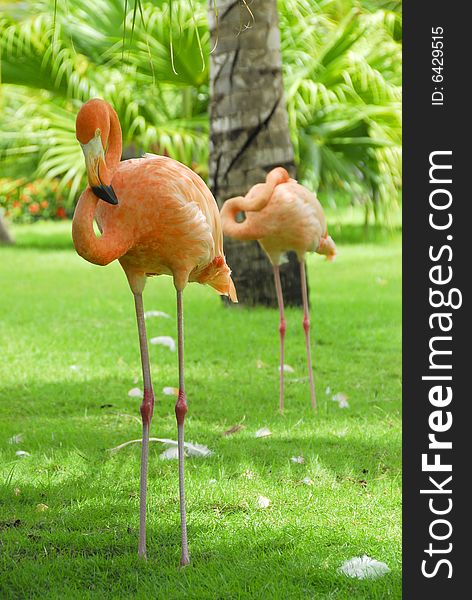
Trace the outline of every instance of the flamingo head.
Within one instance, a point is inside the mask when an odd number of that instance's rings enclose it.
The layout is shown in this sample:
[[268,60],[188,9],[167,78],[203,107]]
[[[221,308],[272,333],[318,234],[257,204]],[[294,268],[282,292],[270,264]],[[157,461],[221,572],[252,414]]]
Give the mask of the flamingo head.
[[290,181],[290,177],[286,169],[282,167],[276,167],[269,172],[266,176],[266,182],[271,185],[275,186],[281,183],[285,183]]
[[320,239],[320,243],[316,251],[318,254],[325,255],[329,261],[333,261],[335,259],[337,251],[336,246],[331,236],[327,235]]
[[111,180],[105,160],[105,150],[108,146],[108,140],[110,132],[110,118],[107,103],[99,99],[93,99],[84,104],[77,115],[76,124],[76,136],[82,148],[84,154],[89,185],[97,197],[113,205],[118,204],[118,200],[111,184]]

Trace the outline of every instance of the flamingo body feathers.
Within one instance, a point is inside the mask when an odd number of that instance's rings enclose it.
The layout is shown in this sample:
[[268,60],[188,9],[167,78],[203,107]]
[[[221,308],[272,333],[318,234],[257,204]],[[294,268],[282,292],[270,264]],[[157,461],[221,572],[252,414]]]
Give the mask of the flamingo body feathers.
[[[266,183],[253,186],[245,197],[234,198],[226,201],[221,211],[224,233],[239,240],[258,240],[273,265],[279,265],[288,251],[295,251],[300,261],[304,259],[305,252],[318,252],[332,257],[335,253],[335,244],[328,235],[326,219],[321,204],[313,193],[290,177],[284,169],[278,167],[267,175]],[[246,220],[238,224],[234,218],[239,211],[245,211]]]
[[[236,293],[223,252],[223,234],[217,205],[210,191],[201,178],[186,166],[168,157],[153,155],[124,161],[116,160],[112,166],[107,161],[108,151],[101,171],[106,171],[106,185],[111,187],[119,200],[118,206],[98,201],[90,186],[82,195],[77,206],[73,224],[73,239],[78,253],[92,263],[105,264],[117,258],[125,271],[133,292],[143,291],[147,276],[167,274],[172,276],[177,290],[182,290],[189,280],[212,286],[218,293],[230,296],[233,301],[237,301]],[[99,123],[95,114],[103,115],[104,106],[112,124],[101,126],[117,139],[118,118],[112,108],[102,101],[92,100],[84,106],[86,115],[93,108],[93,126]],[[90,227],[94,217],[103,235],[96,239]],[[109,149],[112,155],[117,155],[117,147]],[[119,157],[121,153],[121,131],[119,137]],[[83,117],[78,118],[78,125],[86,121]],[[103,178],[97,175],[97,182]]]

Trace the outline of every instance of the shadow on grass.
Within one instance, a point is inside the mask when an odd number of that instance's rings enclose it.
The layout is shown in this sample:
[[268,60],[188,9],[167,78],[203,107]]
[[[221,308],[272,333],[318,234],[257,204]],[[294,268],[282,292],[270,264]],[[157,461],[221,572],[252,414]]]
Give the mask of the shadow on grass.
[[[83,382],[69,381],[37,384],[33,382],[24,387],[0,387],[0,415],[18,423],[28,435],[29,451],[37,453],[71,450],[94,462],[98,456],[100,462],[106,461],[111,466],[115,461],[116,475],[119,480],[120,461],[137,455],[136,446],[129,446],[115,455],[105,450],[128,440],[140,438],[139,408],[140,398],[122,397],[128,381],[117,378],[99,378]],[[275,465],[280,465],[279,459],[286,460],[296,452],[303,452],[306,461],[312,459],[341,479],[351,473],[367,485],[375,467],[381,462],[384,472],[399,469],[399,451],[389,436],[364,436],[358,433],[344,437],[319,432],[319,428],[336,426],[340,418],[345,426],[344,415],[315,415],[306,403],[302,409],[284,417],[275,415],[269,417],[268,424],[277,427],[277,422],[281,425],[280,432],[262,440],[242,434],[226,437],[216,433],[220,428],[223,417],[238,418],[227,414],[214,394],[213,406],[205,404],[204,413],[198,410],[201,399],[192,402],[190,417],[194,418],[189,427],[192,436],[216,450],[216,456],[207,460],[222,462],[227,459],[234,465],[251,465],[262,473],[267,473]],[[173,399],[164,400],[157,397],[151,435],[176,439]],[[57,432],[48,447],[44,447],[43,438],[36,419],[46,421],[48,430]],[[237,415],[242,409],[255,424],[259,421],[260,413],[250,407],[238,407]],[[306,422],[301,429],[290,422],[302,418]],[[163,447],[151,445],[153,455]],[[112,423],[119,423],[120,427],[114,427]],[[311,421],[312,427],[305,427]],[[101,431],[101,419],[104,425]]]
[[[382,560],[385,542],[379,532],[345,523],[343,513],[333,518],[325,505],[320,514],[306,512],[303,519],[280,521],[276,513],[255,511],[242,497],[201,491],[202,481],[223,473],[226,480],[238,477],[247,466],[258,472],[262,490],[266,481],[284,487],[285,509],[290,515],[290,497],[297,494],[299,474],[290,475],[285,465],[295,450],[302,450],[308,465],[313,459],[329,476],[343,483],[336,501],[342,505],[343,494],[367,495],[380,455],[386,468],[398,458],[388,438],[336,437],[317,433],[317,424],[324,419],[313,420],[313,428],[302,430],[294,428],[291,436],[285,421],[283,438],[275,434],[264,440],[239,436],[225,438],[215,434],[214,424],[220,422],[222,407],[214,407],[215,416],[191,425],[203,433],[208,426],[208,443],[215,452],[213,458],[187,460],[189,534],[193,565],[184,571],[178,569],[180,546],[177,495],[177,463],[159,460],[160,444],[151,446],[149,494],[148,563],[137,560],[139,449],[135,444],[113,455],[103,449],[112,441],[123,441],[140,435],[133,433],[137,424],[117,431],[105,426],[101,432],[98,417],[109,418],[112,410],[138,414],[138,404],[122,398],[123,382],[107,378],[83,382],[66,381],[0,389],[0,398],[9,399],[2,408],[15,417],[25,415],[31,428],[31,459],[19,461],[19,470],[28,464],[22,461],[39,459],[37,468],[41,475],[17,483],[16,473],[0,485],[2,551],[6,597],[19,597],[32,580],[35,592],[23,597],[58,597],[61,586],[68,586],[69,597],[89,598],[85,591],[107,598],[133,597],[145,591],[163,598],[249,598],[258,596],[277,599],[304,597],[356,599],[400,597],[401,575],[391,553],[388,561],[393,572],[378,581],[352,581],[337,573],[341,561],[364,552]],[[326,491],[329,485],[325,479],[307,490],[305,508],[321,506],[310,499],[318,485]],[[73,419],[60,436],[48,437],[56,422],[58,432],[69,416]],[[154,421],[160,421],[168,407],[160,403]],[[40,503],[50,504],[50,509],[39,513],[35,507]],[[102,409],[104,396],[114,405]],[[42,419],[49,432],[40,432]],[[16,485],[22,488],[18,496],[13,492]],[[175,420],[171,413],[165,419]]]
[[[4,536],[3,548],[4,576],[0,578],[4,580],[5,589],[19,590],[30,585],[37,593],[27,597],[41,597],[48,590],[64,593],[62,586],[67,585],[71,597],[85,597],[85,590],[91,590],[104,598],[133,597],[137,593],[149,590],[154,598],[252,598],[257,596],[276,599],[309,597],[346,599],[351,598],[400,598],[401,574],[398,565],[390,561],[391,573],[377,581],[361,581],[349,579],[337,572],[341,557],[349,558],[360,549],[379,549],[379,540],[363,532],[353,536],[327,522],[322,532],[306,523],[296,531],[290,526],[279,528],[260,525],[256,533],[247,524],[228,530],[229,523],[220,520],[215,526],[203,518],[201,512],[194,517],[190,514],[189,535],[192,564],[183,571],[178,568],[180,552],[180,535],[174,502],[165,516],[162,510],[150,512],[148,527],[148,560],[144,562],[137,557],[137,512],[128,505],[108,507],[103,505],[62,511],[57,523],[43,517],[34,523],[21,523]],[[100,498],[102,491],[97,483],[88,491]],[[125,512],[125,518],[118,520],[116,511]]]

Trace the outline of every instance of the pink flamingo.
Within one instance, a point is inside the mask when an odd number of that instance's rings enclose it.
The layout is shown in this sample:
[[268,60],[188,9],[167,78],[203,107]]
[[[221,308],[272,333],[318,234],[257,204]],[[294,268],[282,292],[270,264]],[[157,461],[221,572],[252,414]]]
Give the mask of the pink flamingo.
[[[217,292],[237,301],[236,293],[223,252],[223,236],[216,202],[202,179],[184,165],[167,157],[152,155],[121,162],[122,136],[119,120],[113,108],[103,100],[93,99],[84,104],[78,114],[76,122],[76,135],[84,153],[89,185],[80,198],[75,211],[72,227],[72,236],[77,253],[92,264],[105,265],[118,258],[126,274],[135,301],[144,385],[144,395],[140,411],[143,425],[140,488],[140,526],[138,555],[146,558],[146,498],[150,427],[154,404],[144,318],[142,294],[148,276],[165,274],[172,275],[177,294],[179,391],[175,408],[178,431],[179,489],[182,549],[181,565],[189,564],[187,537],[184,479],[184,421],[187,408],[184,380],[183,292],[188,281],[211,285]],[[93,229],[94,217],[102,234],[97,238]]]
[[[275,284],[280,314],[280,410],[284,409],[284,340],[286,329],[283,297],[280,278],[280,266],[287,251],[295,251],[300,264],[302,292],[304,311],[303,326],[305,334],[307,358],[312,406],[316,409],[316,399],[311,357],[310,338],[310,325],[304,260],[306,252],[312,251],[325,255],[332,261],[336,253],[336,247],[332,239],[328,234],[326,221],[321,205],[314,194],[291,178],[284,168],[278,166],[267,174],[265,183],[254,185],[246,195],[229,199],[224,203],[220,213],[224,233],[230,237],[244,241],[257,239],[273,265]],[[246,217],[243,222],[238,222],[236,216],[243,211]]]

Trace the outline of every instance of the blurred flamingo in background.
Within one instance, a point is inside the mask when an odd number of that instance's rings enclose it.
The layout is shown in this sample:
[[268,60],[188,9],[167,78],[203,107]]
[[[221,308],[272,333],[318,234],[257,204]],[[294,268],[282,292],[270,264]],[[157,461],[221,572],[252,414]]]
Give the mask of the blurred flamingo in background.
[[[138,327],[144,386],[144,395],[141,410],[143,428],[140,487],[140,526],[138,555],[146,557],[146,498],[150,424],[153,412],[154,398],[151,381],[142,296],[147,276],[166,274],[172,276],[177,293],[179,391],[175,409],[178,427],[179,487],[182,547],[181,565],[189,564],[187,539],[184,478],[184,422],[187,406],[184,383],[183,290],[188,282],[197,282],[210,285],[218,292],[237,302],[235,289],[223,253],[223,238],[219,214],[215,200],[203,180],[187,167],[167,157],[152,155],[121,162],[122,140],[120,124],[115,110],[103,100],[93,99],[84,104],[77,116],[76,135],[84,153],[89,185],[80,198],[75,211],[72,228],[73,241],[78,254],[91,263],[105,265],[116,259],[121,263],[134,296]],[[97,238],[93,229],[94,217],[102,234]]]
[[[312,251],[325,255],[331,261],[336,253],[336,247],[332,239],[328,234],[326,221],[321,205],[314,194],[291,178],[285,168],[277,167],[267,174],[265,183],[257,184],[252,187],[245,197],[235,197],[225,201],[220,213],[225,235],[242,241],[257,240],[268,256],[273,266],[275,284],[280,314],[280,410],[284,409],[284,339],[286,328],[283,297],[280,278],[280,266],[287,251],[295,251],[300,264],[302,292],[304,311],[303,327],[305,332],[307,357],[312,407],[316,408],[316,399],[311,357],[310,338],[310,326],[305,267],[305,253]],[[245,220],[238,223],[237,214],[245,212]]]

